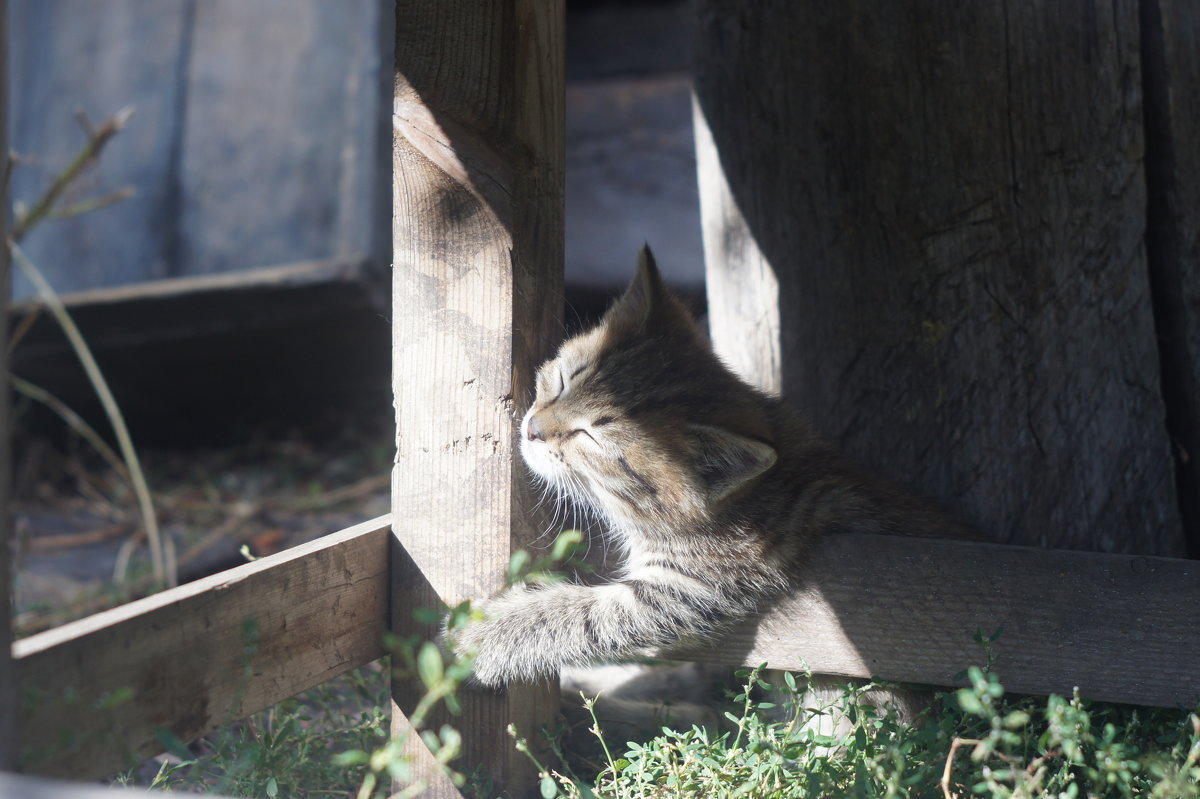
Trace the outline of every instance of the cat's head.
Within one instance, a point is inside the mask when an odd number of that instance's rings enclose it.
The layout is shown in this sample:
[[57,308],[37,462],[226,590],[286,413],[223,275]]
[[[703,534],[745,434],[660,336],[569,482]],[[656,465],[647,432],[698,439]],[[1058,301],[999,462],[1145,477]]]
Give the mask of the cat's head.
[[637,273],[627,290],[596,327],[563,343],[556,357],[542,365],[537,375],[536,398],[520,426],[521,452],[535,474],[562,492],[593,507],[619,525],[637,527],[672,526],[707,516],[771,467],[777,458],[762,396],[738,380],[719,361],[684,305],[665,288],[648,247],[640,253]]

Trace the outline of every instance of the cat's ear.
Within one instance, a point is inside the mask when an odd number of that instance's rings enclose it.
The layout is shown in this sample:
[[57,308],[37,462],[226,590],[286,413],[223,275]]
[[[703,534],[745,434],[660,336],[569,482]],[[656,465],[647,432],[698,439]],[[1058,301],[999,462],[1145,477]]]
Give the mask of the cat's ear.
[[696,472],[708,488],[710,501],[716,501],[722,499],[765,472],[773,466],[777,459],[777,452],[771,445],[724,428],[706,425],[692,424],[687,426],[692,439],[692,454]]
[[622,296],[609,311],[610,318],[618,319],[636,327],[643,327],[646,323],[663,304],[668,294],[649,246],[645,245],[639,253],[637,271],[633,279]]

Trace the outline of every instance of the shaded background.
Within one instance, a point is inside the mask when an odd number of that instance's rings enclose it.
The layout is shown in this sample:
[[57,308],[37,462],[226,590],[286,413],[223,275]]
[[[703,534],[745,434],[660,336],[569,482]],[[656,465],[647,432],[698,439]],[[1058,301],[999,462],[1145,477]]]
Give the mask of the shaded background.
[[[86,141],[77,112],[97,124],[128,104],[137,112],[74,192],[82,200],[130,185],[133,198],[81,216],[42,224],[22,245],[60,293],[71,295],[71,305],[140,442],[169,444],[237,438],[264,426],[335,424],[341,411],[389,407],[390,123],[392,44],[387,0],[194,0],[165,4],[147,0],[16,0],[10,4],[11,146],[22,158],[11,183],[14,202],[30,204]],[[568,23],[567,298],[576,315],[591,319],[631,273],[635,253],[645,240],[654,245],[669,277],[698,300],[702,296],[703,274],[688,79],[689,18],[685,3],[571,3]],[[13,372],[55,392],[91,419],[97,414],[90,392],[55,326],[43,319],[13,352]],[[33,288],[20,276],[13,282],[18,314]]]

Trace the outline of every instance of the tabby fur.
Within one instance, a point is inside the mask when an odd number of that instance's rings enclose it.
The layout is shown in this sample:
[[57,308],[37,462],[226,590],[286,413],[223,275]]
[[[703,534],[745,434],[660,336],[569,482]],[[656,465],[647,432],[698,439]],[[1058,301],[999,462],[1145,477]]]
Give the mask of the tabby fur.
[[455,649],[476,654],[476,679],[487,686],[552,678],[563,666],[622,660],[707,638],[792,588],[812,539],[832,531],[944,535],[951,524],[941,514],[885,482],[868,477],[849,464],[788,405],[745,384],[720,362],[684,305],[666,289],[648,247],[642,251],[634,281],[596,327],[564,342],[556,357],[539,368],[535,400],[520,425],[521,452],[532,472],[552,490],[590,508],[605,522],[622,564],[613,581],[593,587],[570,583],[514,586],[482,604],[483,617],[460,632]]

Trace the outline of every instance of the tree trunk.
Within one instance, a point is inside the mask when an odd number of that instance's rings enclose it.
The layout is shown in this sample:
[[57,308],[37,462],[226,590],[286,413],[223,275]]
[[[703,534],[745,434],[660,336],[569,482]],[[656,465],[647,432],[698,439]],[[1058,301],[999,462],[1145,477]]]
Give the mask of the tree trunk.
[[699,0],[696,123],[711,317],[717,348],[744,375],[800,404],[820,430],[857,460],[934,497],[998,542],[1118,552],[1182,555],[1184,542],[1170,457],[1145,247],[1146,195],[1138,7],[1132,0],[947,4],[922,0],[901,4]]

